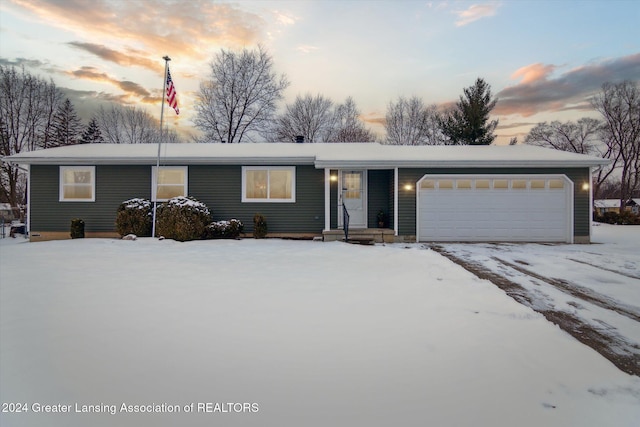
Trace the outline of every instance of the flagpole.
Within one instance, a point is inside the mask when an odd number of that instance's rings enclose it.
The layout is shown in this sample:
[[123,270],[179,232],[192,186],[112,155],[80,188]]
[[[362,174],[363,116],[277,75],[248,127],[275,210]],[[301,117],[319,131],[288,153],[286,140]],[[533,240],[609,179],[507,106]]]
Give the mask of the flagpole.
[[171,59],[166,54],[163,58],[165,61],[165,67],[163,84],[162,99],[161,109],[160,124],[160,135],[158,143],[158,147],[156,163],[156,172],[155,174],[156,178],[155,183],[155,187],[156,193],[154,198],[153,213],[152,234],[152,238],[155,238],[156,221],[157,203],[157,190],[158,186],[159,170],[161,151],[161,144],[163,136],[163,120],[165,99],[168,67],[168,63]]

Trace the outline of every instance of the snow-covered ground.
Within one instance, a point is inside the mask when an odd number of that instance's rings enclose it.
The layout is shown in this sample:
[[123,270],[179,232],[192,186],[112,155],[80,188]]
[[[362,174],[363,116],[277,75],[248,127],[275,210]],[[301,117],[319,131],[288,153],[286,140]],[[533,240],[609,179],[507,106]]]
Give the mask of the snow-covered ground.
[[638,374],[640,370],[640,226],[614,226],[606,224],[597,224],[594,228],[594,245],[499,244],[456,244],[438,245],[435,249],[453,256],[476,272],[489,272],[509,281],[504,288],[516,285],[516,289],[507,289],[516,297],[523,296],[524,303],[542,313],[553,311],[555,321],[571,320],[566,330],[573,330],[580,334],[585,333],[585,328],[593,331],[597,341],[607,348],[608,357],[617,360],[619,366],[627,372]]
[[[589,347],[583,345],[531,309],[521,305],[491,283],[478,278],[424,245],[365,246],[304,241],[262,240],[176,242],[141,239],[134,241],[88,239],[22,244],[23,238],[0,240],[0,393],[2,426],[246,426],[636,426],[640,416],[640,378],[626,374]],[[543,264],[548,276],[575,264],[574,258],[591,264],[591,255],[609,256],[605,269],[588,270],[588,265],[579,262],[568,278],[636,309],[640,307],[638,281],[640,228],[595,226],[595,245],[510,245],[511,257],[532,264],[547,250],[554,261]],[[626,333],[638,339],[639,328],[630,324]],[[44,409],[69,409],[71,413],[33,412]],[[134,407],[164,412],[126,412]],[[4,412],[25,407],[29,412]],[[180,412],[165,412],[175,404]],[[103,412],[82,413],[83,409]]]

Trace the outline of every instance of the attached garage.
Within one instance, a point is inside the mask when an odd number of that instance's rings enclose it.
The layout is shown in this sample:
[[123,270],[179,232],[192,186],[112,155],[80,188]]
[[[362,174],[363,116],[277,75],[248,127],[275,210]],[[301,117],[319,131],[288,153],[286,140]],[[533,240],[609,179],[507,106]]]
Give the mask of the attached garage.
[[417,182],[417,240],[422,241],[466,241],[537,242],[573,242],[573,182],[564,175],[434,175],[426,174]]

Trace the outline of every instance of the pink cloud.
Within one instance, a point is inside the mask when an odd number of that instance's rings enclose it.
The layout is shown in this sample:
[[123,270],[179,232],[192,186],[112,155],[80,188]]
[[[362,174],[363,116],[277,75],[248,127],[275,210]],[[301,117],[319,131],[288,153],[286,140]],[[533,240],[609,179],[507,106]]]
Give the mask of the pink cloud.
[[135,64],[149,68],[154,66],[144,63],[144,57],[128,58],[111,48],[103,49],[98,53],[97,46],[109,45],[109,41],[115,41],[124,47],[143,46],[138,50],[138,54],[157,56],[167,53],[197,60],[207,59],[211,45],[233,46],[242,47],[260,40],[265,24],[262,18],[255,14],[243,11],[233,4],[214,3],[204,0],[195,0],[177,3],[163,0],[135,1],[117,1],[113,2],[76,0],[8,0],[15,5],[49,24],[75,32],[83,40],[87,40],[84,46],[76,46],[88,50],[93,49],[95,54],[120,63],[133,60]]
[[522,67],[514,72],[511,76],[512,79],[522,78],[520,82],[522,84],[532,83],[539,80],[545,80],[557,67],[553,65],[545,65],[541,63],[536,63]]

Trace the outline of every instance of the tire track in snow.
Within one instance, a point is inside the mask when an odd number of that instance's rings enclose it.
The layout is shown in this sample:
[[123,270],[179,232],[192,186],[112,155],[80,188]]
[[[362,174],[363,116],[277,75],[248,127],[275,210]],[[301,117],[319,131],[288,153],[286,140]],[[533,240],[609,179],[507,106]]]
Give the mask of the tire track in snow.
[[627,274],[623,272],[617,270],[609,269],[596,265],[590,264],[584,261],[579,260],[572,258],[566,258],[577,263],[585,264],[586,265],[603,270],[604,271],[611,272],[627,277],[634,279],[640,279],[640,275],[638,276],[630,274]]
[[[574,314],[555,309],[553,305],[548,301],[521,285],[510,280],[503,274],[499,274],[477,262],[470,261],[448,252],[440,245],[425,245],[424,247],[432,249],[465,269],[480,278],[491,282],[516,301],[540,313],[549,321],[557,325],[580,342],[592,348],[624,372],[633,375],[640,376],[640,348],[636,343],[631,343],[624,337],[614,331],[607,328],[600,330]],[[503,264],[507,267],[512,268],[511,263]],[[516,270],[523,274],[529,274]]]
[[552,286],[565,293],[577,298],[591,303],[605,309],[610,310],[640,323],[640,313],[633,307],[612,299],[587,288],[581,286],[564,280],[545,277],[520,266],[494,256],[491,258],[502,264],[522,273],[542,281]]

